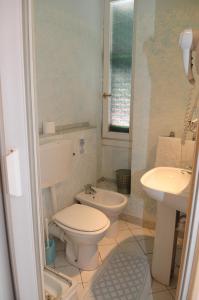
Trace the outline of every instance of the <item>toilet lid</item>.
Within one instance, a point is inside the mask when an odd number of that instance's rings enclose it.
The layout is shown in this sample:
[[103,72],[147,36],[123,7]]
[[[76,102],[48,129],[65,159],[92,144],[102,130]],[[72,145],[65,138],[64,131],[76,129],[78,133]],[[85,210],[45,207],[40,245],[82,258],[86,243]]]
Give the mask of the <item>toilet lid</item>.
[[76,230],[83,231],[92,232],[100,230],[104,228],[109,222],[108,218],[100,211],[94,208],[84,205],[79,204],[75,204],[62,210],[57,213],[53,216],[53,220],[67,227],[69,227]]

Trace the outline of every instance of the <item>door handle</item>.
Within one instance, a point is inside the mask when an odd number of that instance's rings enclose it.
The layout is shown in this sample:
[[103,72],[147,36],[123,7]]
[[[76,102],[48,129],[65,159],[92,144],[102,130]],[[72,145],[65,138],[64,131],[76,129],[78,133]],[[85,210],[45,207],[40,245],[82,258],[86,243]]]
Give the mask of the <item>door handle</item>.
[[11,196],[15,196],[18,197],[22,196],[22,190],[21,177],[20,166],[19,157],[19,153],[18,149],[12,149],[6,157],[7,178],[8,186],[8,192]]
[[103,93],[103,98],[107,98],[112,96],[112,95],[107,93]]

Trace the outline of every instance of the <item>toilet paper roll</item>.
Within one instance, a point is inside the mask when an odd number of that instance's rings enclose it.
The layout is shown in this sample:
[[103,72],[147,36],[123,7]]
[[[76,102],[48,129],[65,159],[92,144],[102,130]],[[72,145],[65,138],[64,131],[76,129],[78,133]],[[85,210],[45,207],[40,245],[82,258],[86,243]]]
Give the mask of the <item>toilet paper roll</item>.
[[55,122],[43,122],[43,134],[54,134],[55,132]]

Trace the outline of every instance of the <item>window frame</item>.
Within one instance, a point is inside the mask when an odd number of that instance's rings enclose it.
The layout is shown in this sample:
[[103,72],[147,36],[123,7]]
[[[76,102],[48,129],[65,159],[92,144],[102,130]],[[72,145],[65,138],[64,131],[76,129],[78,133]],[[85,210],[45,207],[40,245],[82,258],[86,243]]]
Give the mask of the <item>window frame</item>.
[[[103,49],[104,47],[103,66],[103,103],[102,126],[102,134],[103,138],[109,139],[122,140],[129,140],[130,138],[131,126],[131,115],[130,118],[129,133],[119,132],[110,131],[109,129],[110,123],[111,100],[109,95],[111,94],[110,87],[110,60],[111,38],[112,26],[111,22],[110,13],[111,2],[115,2],[119,0],[105,0],[104,11],[104,42]],[[132,104],[132,83],[131,85],[131,106]],[[130,115],[131,113],[131,108],[130,110]]]

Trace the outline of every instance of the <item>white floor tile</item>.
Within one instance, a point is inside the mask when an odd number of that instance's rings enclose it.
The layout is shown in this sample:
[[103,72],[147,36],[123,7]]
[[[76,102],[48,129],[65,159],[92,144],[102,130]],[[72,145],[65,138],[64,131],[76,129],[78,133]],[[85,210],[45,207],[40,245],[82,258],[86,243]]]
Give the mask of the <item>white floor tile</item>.
[[[99,252],[99,267],[102,265],[103,262],[102,262],[102,258],[101,258],[100,252]],[[99,251],[99,250],[98,250]]]
[[128,229],[129,230],[125,230],[119,231],[119,232],[116,238],[117,242],[120,243],[125,241],[127,242],[131,242],[135,241],[135,239],[132,234],[130,230]]
[[152,280],[152,291],[153,293],[167,290],[167,287],[164,285],[155,280]]
[[[103,263],[105,259],[109,259],[109,255],[110,255],[115,251],[120,251],[132,254],[133,253],[136,255],[146,255],[148,262],[151,267],[154,238],[155,233],[154,231],[135,224],[130,223],[119,219],[119,231],[118,235],[116,239],[108,238],[106,237],[101,240],[98,246],[100,258],[100,264],[104,264]],[[77,268],[73,266],[68,263],[65,256],[64,245],[61,241],[57,241],[57,254],[54,266],[57,271],[62,273],[72,278],[78,282],[78,295],[81,300],[85,291],[94,277],[96,275],[100,268],[96,270],[92,271],[81,271]],[[161,284],[154,280],[152,282],[151,289],[151,293],[146,300],[170,300],[175,298],[176,287],[177,283],[177,272],[179,268],[175,268],[175,275],[171,282],[171,284],[169,288]],[[94,300],[92,297],[85,300]],[[177,250],[179,255],[180,250]]]
[[141,240],[146,239],[150,237],[153,237],[153,234],[149,229],[145,228],[133,228],[135,229],[130,229],[133,235],[137,240]]
[[145,254],[149,254],[153,253],[154,239],[152,238],[148,238],[143,240],[138,240],[139,245],[141,246]]
[[115,244],[116,243],[116,239],[112,238],[105,237],[97,244],[100,245],[108,245]]
[[110,245],[102,245],[98,247],[100,254],[100,255],[102,259],[103,262],[108,256],[109,255],[116,249],[117,245],[118,244],[112,244]]
[[[83,300],[96,300],[93,296],[89,295],[88,291],[90,284],[91,283],[83,283],[84,291],[83,290],[83,295],[86,294],[86,297],[83,297]],[[80,299],[81,300],[81,296]]]
[[83,297],[85,291],[84,287],[82,283],[79,283],[77,288],[77,292],[79,300],[81,300]]
[[91,271],[81,271],[81,276],[83,284],[88,283],[90,282],[99,270],[99,267],[98,269]]
[[89,293],[88,294],[87,292],[86,297],[81,298],[78,300],[96,300],[96,298],[92,295]]
[[89,284],[90,283],[85,282],[87,283],[83,283],[83,285],[84,289],[88,288]]
[[68,263],[66,259],[66,256],[64,251],[60,251],[56,253],[55,266],[55,268],[59,267],[66,266]]
[[140,225],[128,222],[127,221],[127,225],[130,230],[137,229],[141,229],[144,228]]
[[152,300],[173,300],[173,296],[171,295],[169,291],[161,291],[163,292],[153,293],[152,296]]
[[176,289],[173,289],[169,290],[169,291],[175,300],[176,294]]
[[128,230],[128,226],[126,221],[122,220],[118,220],[118,227],[119,231],[122,230]]
[[82,283],[81,277],[79,269],[73,266],[68,264],[69,265],[67,265],[63,267],[57,267],[56,269],[57,271],[62,273],[77,281],[78,283]]

